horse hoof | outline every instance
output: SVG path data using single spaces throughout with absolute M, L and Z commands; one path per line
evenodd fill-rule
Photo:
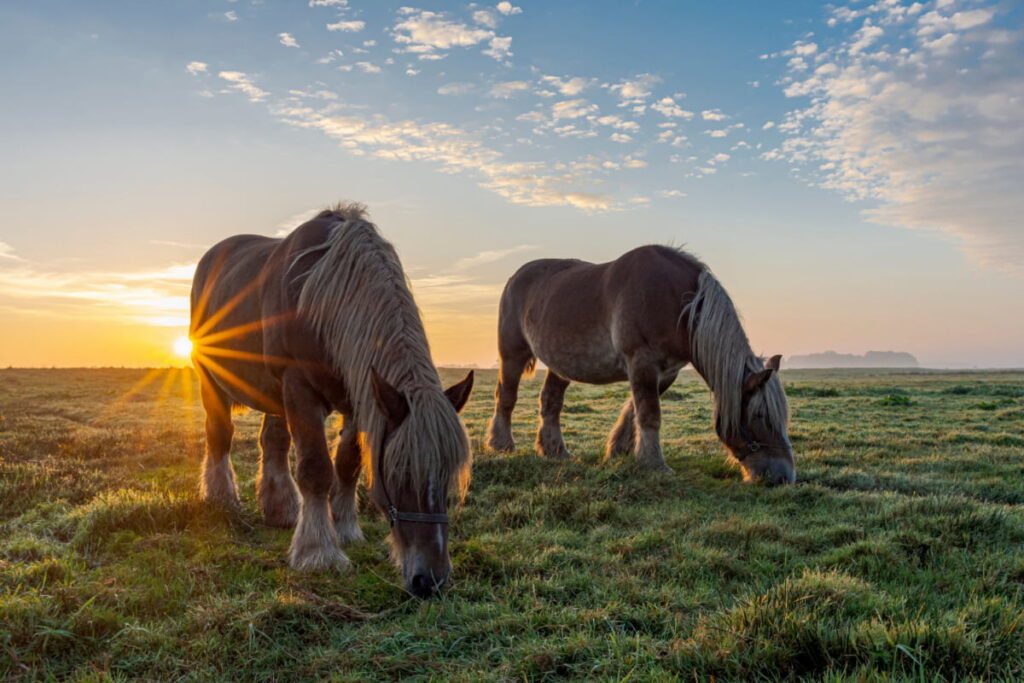
M 340 549 L 335 548 L 331 549 L 320 549 L 303 552 L 292 552 L 290 558 L 290 565 L 292 569 L 299 571 L 309 571 L 332 570 L 342 573 L 350 571 L 352 567 L 351 561 L 347 557 Z
M 343 545 L 364 541 L 365 537 L 358 523 L 352 523 L 348 524 L 340 523 L 335 526 L 339 541 Z

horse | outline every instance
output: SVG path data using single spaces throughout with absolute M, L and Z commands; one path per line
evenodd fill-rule
M 508 280 L 500 299 L 498 330 L 500 365 L 494 413 L 488 427 L 487 444 L 492 451 L 514 451 L 511 421 L 521 375 L 533 372 L 538 359 L 548 367 L 540 398 L 540 422 L 535 445 L 537 453 L 554 458 L 570 457 L 562 435 L 560 417 L 565 392 L 570 382 L 601 384 L 628 380 L 631 392 L 606 443 L 605 458 L 633 451 L 637 460 L 648 467 L 669 472 L 660 444 L 661 397 L 689 362 L 713 392 L 716 435 L 742 469 L 746 481 L 760 480 L 772 485 L 795 482 L 795 465 L 788 433 L 789 412 L 785 393 L 778 377 L 781 355 L 764 360 L 753 353 L 730 296 L 704 263 L 680 249 L 651 244 L 633 250 L 608 263 L 596 264 L 574 259 L 541 259 L 526 263 Z
M 445 391 L 433 362 L 422 322 L 397 254 L 368 219 L 363 205 L 344 202 L 321 212 L 282 239 L 249 234 L 233 236 L 214 245 L 198 262 L 191 293 L 192 363 L 198 375 L 206 418 L 206 444 L 199 491 L 205 501 L 236 507 L 240 501 L 229 453 L 233 432 L 231 408 L 243 405 L 264 413 L 259 438 L 261 457 L 256 489 L 266 525 L 295 529 L 288 554 L 292 569 L 348 569 L 351 563 L 339 545 L 364 540 L 357 518 L 356 491 L 361 469 L 366 472 L 369 497 L 389 520 L 393 559 L 404 576 L 406 590 L 420 598 L 432 595 L 446 582 L 452 569 L 447 547 L 449 495 L 464 497 L 470 480 L 471 456 L 469 438 L 458 415 L 471 395 L 473 372 Z M 328 451 L 324 421 L 335 410 L 343 420 L 333 462 Z M 289 469 L 288 450 L 294 439 L 296 454 L 295 480 Z

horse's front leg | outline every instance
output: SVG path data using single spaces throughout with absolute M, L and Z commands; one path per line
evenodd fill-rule
M 511 416 L 517 400 L 520 379 L 532 356 L 526 351 L 508 355 L 502 355 L 498 382 L 495 392 L 495 410 L 488 427 L 487 438 L 487 447 L 497 452 L 513 452 L 515 447 L 512 431 Z
M 335 455 L 334 464 L 337 477 L 336 486 L 332 493 L 331 507 L 334 524 L 341 544 L 365 540 L 357 516 L 357 486 L 362 464 L 358 428 L 352 415 L 346 415 Z
M 299 497 L 295 482 L 292 477 L 289 466 L 288 453 L 291 442 L 291 438 L 284 418 L 276 415 L 264 414 L 259 438 L 261 457 L 257 485 L 257 496 L 264 515 L 264 522 L 269 526 L 287 528 L 295 526 L 299 510 Z
M 540 398 L 540 404 L 541 424 L 538 430 L 535 447 L 538 453 L 547 457 L 562 458 L 569 458 L 571 455 L 565 445 L 560 423 L 560 414 L 563 407 L 565 392 L 570 382 L 548 369 Z
M 667 471 L 672 471 L 665 462 L 660 441 L 660 425 L 661 421 L 659 375 L 658 369 L 654 363 L 638 355 L 630 359 L 629 368 L 629 378 L 634 409 L 636 413 L 636 441 L 635 454 L 638 461 L 651 469 Z
M 201 400 L 205 411 L 206 445 L 200 481 L 200 497 L 207 502 L 237 508 L 240 504 L 235 474 L 231 462 L 229 453 L 234 430 L 231 419 L 229 398 L 219 389 L 201 363 L 196 363 L 196 370 L 200 380 Z
M 635 409 L 632 395 L 625 401 L 615 426 L 609 435 L 606 445 L 605 458 L 608 459 L 621 454 L 632 453 L 636 450 L 636 434 L 637 430 Z M 678 372 L 662 378 L 659 385 L 659 396 L 663 395 L 670 388 L 677 378 Z
M 289 427 L 296 446 L 297 456 L 296 474 L 301 497 L 301 504 L 296 528 L 290 548 L 290 565 L 296 569 L 323 569 L 327 568 L 348 569 L 351 563 L 339 546 L 339 539 L 330 518 L 329 497 L 335 475 L 325 439 L 323 422 L 327 412 L 325 405 L 300 374 L 289 372 L 284 376 L 284 404 Z

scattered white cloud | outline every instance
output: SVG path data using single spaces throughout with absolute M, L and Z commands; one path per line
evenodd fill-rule
M 511 2 L 505 1 L 504 0 L 496 5 L 496 9 L 502 14 L 507 16 L 510 15 L 521 14 L 523 10 L 519 7 L 513 6 Z
M 694 112 L 683 109 L 677 104 L 674 98 L 670 97 L 665 97 L 651 105 L 652 109 L 660 113 L 664 116 L 670 118 L 682 118 L 688 120 L 694 117 Z
M 918 4 L 878 3 L 854 11 L 833 10 L 834 25 L 863 18 L 862 25 L 838 45 L 818 54 L 820 63 L 809 77 L 792 73 L 783 83 L 787 96 L 809 99 L 804 106 L 788 113 L 778 128 L 789 137 L 777 148 L 764 153 L 765 158 L 788 160 L 805 181 L 840 193 L 850 200 L 866 200 L 875 206 L 864 211 L 871 220 L 904 227 L 936 231 L 955 241 L 975 262 L 1024 274 L 1024 235 L 1019 218 L 1024 214 L 1024 194 L 1019 191 L 1019 179 L 1024 177 L 1024 76 L 1018 62 L 1024 35 L 991 27 L 998 4 L 955 12 L 960 3 L 940 1 L 924 14 Z M 884 41 L 886 49 L 871 49 Z
M 554 119 L 573 119 L 582 117 L 598 109 L 597 105 L 591 103 L 584 99 L 574 99 L 557 102 L 553 104 L 551 108 L 551 112 Z
M 218 75 L 222 79 L 228 82 L 228 88 L 245 94 L 253 102 L 261 102 L 270 94 L 255 85 L 250 76 L 242 72 L 236 71 L 221 71 Z
M 632 136 L 622 133 L 614 133 L 609 136 L 609 138 L 611 141 L 619 143 L 628 143 L 633 140 Z
M 0 260 L 15 261 L 23 261 L 25 260 L 15 254 L 13 247 L 6 243 L 0 241 Z
M 381 67 L 366 61 L 355 62 L 355 66 L 361 70 L 366 73 L 378 73 L 382 71 Z
M 473 13 L 473 20 L 477 23 L 492 29 L 497 28 L 498 22 L 497 16 L 492 12 L 488 10 L 478 10 Z
M 146 270 L 67 272 L 50 270 L 16 257 L 11 264 L 0 260 L 0 295 L 32 302 L 31 313 L 38 315 L 50 315 L 62 318 L 121 320 L 159 326 L 187 327 L 189 320 L 189 292 L 195 264 L 173 265 Z
M 278 34 L 279 40 L 282 45 L 286 47 L 293 47 L 298 48 L 300 46 L 294 37 L 290 33 L 285 32 Z
M 236 11 L 227 11 L 223 13 L 223 18 L 229 22 L 234 22 L 238 21 L 238 17 Z
M 498 60 L 510 57 L 511 37 L 499 37 L 489 28 L 481 28 L 450 19 L 443 13 L 428 11 L 406 7 L 399 10 L 400 20 L 393 26 L 392 33 L 395 41 L 404 46 L 403 51 L 421 55 L 421 59 L 426 59 L 425 55 L 433 55 L 439 50 L 447 50 L 458 47 L 472 47 L 486 42 L 489 47 L 481 52 Z
M 360 20 L 344 20 L 333 23 L 330 23 L 326 25 L 327 30 L 331 31 L 350 32 L 361 32 L 365 27 L 365 22 Z
M 578 95 L 593 83 L 593 80 L 580 77 L 567 77 L 563 78 L 555 76 L 550 76 L 546 75 L 541 77 L 540 81 L 555 89 L 564 96 L 571 97 Z
M 716 121 L 720 121 L 725 120 L 729 117 L 724 114 L 718 109 L 704 110 L 700 113 L 703 120 Z
M 208 64 L 202 62 L 196 61 L 192 61 L 187 64 L 186 69 L 187 72 L 193 75 L 198 75 L 198 74 L 207 72 Z
M 613 85 L 609 86 L 609 90 L 618 94 L 621 99 L 628 102 L 639 100 L 643 100 L 650 96 L 652 87 L 661 81 L 660 77 L 654 74 L 644 73 L 629 79 L 624 79 Z
M 516 94 L 528 90 L 530 84 L 525 81 L 508 81 L 495 84 L 488 93 L 490 97 L 502 99 L 506 99 L 510 98 Z
M 472 91 L 475 87 L 474 83 L 462 82 L 453 82 L 440 86 L 437 90 L 438 94 L 445 95 L 462 95 Z
M 348 7 L 348 0 L 309 0 L 308 7 L 332 7 L 340 9 L 344 9 Z
M 483 251 L 473 256 L 460 259 L 451 267 L 451 271 L 456 272 L 463 272 L 484 265 L 499 261 L 511 255 L 528 251 L 535 250 L 538 246 L 530 244 L 524 244 L 504 249 Z

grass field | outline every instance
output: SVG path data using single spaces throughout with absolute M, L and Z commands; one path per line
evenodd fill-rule
M 687 372 L 665 397 L 663 439 L 674 476 L 648 474 L 627 459 L 603 464 L 600 454 L 627 388 L 571 386 L 563 422 L 575 462 L 548 462 L 532 453 L 539 378 L 525 381 L 515 424 L 519 450 L 514 456 L 485 455 L 481 447 L 495 375 L 478 371 L 477 388 L 465 414 L 477 456 L 471 493 L 452 524 L 454 585 L 438 600 L 409 599 L 387 559 L 386 524 L 364 505 L 366 541 L 346 549 L 357 568 L 352 575 L 292 572 L 285 559 L 290 533 L 262 527 L 254 499 L 258 414 L 238 415 L 233 455 L 243 488 L 244 511 L 234 517 L 202 505 L 194 495 L 203 437 L 191 371 L 161 371 L 141 390 L 133 391 L 145 370 L 0 370 L 0 677 L 292 680 L 305 678 L 538 679 L 686 679 L 957 680 L 1024 679 L 1024 373 L 783 371 L 793 413 L 791 433 L 797 457 L 798 485 L 773 489 L 744 484 L 712 435 L 708 391 Z

